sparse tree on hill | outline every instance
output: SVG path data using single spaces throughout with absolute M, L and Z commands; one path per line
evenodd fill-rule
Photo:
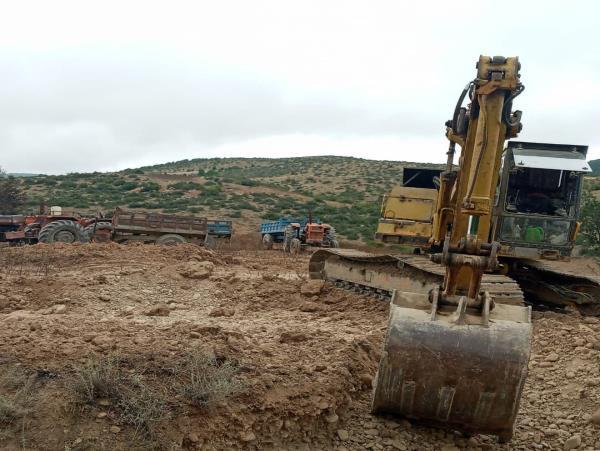
M 20 183 L 15 177 L 9 176 L 0 167 L 0 214 L 17 214 L 25 202 L 25 196 L 21 188 Z
M 588 246 L 590 253 L 597 253 L 600 249 L 600 202 L 590 191 L 585 191 L 582 198 L 581 211 L 580 217 L 581 225 L 580 235 Z

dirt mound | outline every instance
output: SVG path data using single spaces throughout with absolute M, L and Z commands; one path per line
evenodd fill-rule
M 387 317 L 387 303 L 332 287 L 307 282 L 307 256 L 294 257 L 275 251 L 212 251 L 190 245 L 172 247 L 108 244 L 35 246 L 0 250 L 0 442 L 5 449 L 58 449 L 340 449 L 410 449 L 501 448 L 491 436 L 464 437 L 459 434 L 419 427 L 398 419 L 374 417 L 369 414 L 370 387 L 380 354 Z M 557 448 L 582 442 L 579 446 L 600 448 L 598 427 L 588 421 L 600 406 L 600 324 L 597 320 L 553 313 L 537 313 L 531 366 L 514 441 L 503 448 Z

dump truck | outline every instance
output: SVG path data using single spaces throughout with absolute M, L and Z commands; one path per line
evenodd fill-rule
M 174 245 L 188 242 L 195 244 L 204 245 L 209 235 L 207 219 L 193 216 L 166 215 L 152 212 L 128 212 L 120 209 L 116 209 L 111 221 L 112 231 L 112 240 L 118 243 L 130 242 L 134 241 L 168 245 Z
M 451 120 L 446 123 L 446 135 L 450 142 L 445 170 L 440 174 L 428 242 L 429 255 L 377 255 L 351 250 L 319 250 L 312 255 L 309 264 L 310 277 L 329 280 L 340 286 L 391 299 L 390 316 L 382 356 L 374 385 L 372 409 L 375 413 L 389 412 L 446 428 L 497 435 L 502 442 L 511 439 L 526 374 L 530 350 L 531 326 L 530 307 L 524 307 L 525 295 L 533 302 L 541 295 L 557 303 L 576 307 L 584 314 L 599 314 L 600 279 L 582 274 L 571 274 L 561 267 L 561 259 L 568 258 L 578 231 L 577 222 L 583 175 L 591 170 L 586 161 L 587 146 L 506 141 L 517 136 L 521 128 L 521 112 L 512 110 L 513 102 L 523 91 L 518 58 L 480 56 L 477 66 L 477 77 L 467 85 L 460 95 Z M 453 164 L 457 143 L 461 149 L 458 169 Z M 408 215 L 399 206 L 400 220 Z M 468 95 L 469 105 L 462 106 Z M 432 201 L 430 193 L 423 200 Z

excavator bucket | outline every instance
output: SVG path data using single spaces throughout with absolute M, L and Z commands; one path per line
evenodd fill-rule
M 510 440 L 527 371 L 532 333 L 530 307 L 497 304 L 484 316 L 479 310 L 450 306 L 432 306 L 427 295 L 419 293 L 394 292 L 390 312 L 386 339 L 374 386 L 372 409 L 374 413 L 392 413 L 433 426 L 473 433 L 497 434 L 501 440 Z

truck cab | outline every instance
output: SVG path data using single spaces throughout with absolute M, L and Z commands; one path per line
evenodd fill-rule
M 578 230 L 579 201 L 583 183 L 583 175 L 592 171 L 586 161 L 587 146 L 510 141 L 505 151 L 502 162 L 500 181 L 496 194 L 494 213 L 493 239 L 501 244 L 500 255 L 508 257 L 537 259 L 541 258 L 556 259 L 570 256 Z

